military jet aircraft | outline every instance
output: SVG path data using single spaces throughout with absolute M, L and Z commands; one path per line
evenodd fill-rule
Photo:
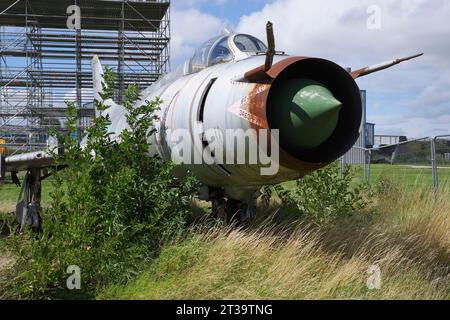
M 175 173 L 181 175 L 187 171 L 192 172 L 203 185 L 199 195 L 202 199 L 212 201 L 214 210 L 228 218 L 238 215 L 243 218 L 253 216 L 255 212 L 254 200 L 262 186 L 275 184 L 300 178 L 326 166 L 340 158 L 354 145 L 361 133 L 363 112 L 360 91 L 355 79 L 417 57 L 421 54 L 380 64 L 351 72 L 333 62 L 324 59 L 300 56 L 291 56 L 276 50 L 272 24 L 267 22 L 267 45 L 252 35 L 227 32 L 208 41 L 198 48 L 190 59 L 142 92 L 142 101 L 162 98 L 163 104 L 157 113 L 156 132 L 149 142 L 149 153 L 180 164 Z M 17 220 L 21 226 L 39 227 L 40 221 L 39 213 L 41 188 L 41 181 L 47 177 L 42 170 L 55 165 L 50 152 L 42 151 L 3 158 L 1 162 L 2 176 L 9 171 L 17 182 L 16 172 L 26 171 L 21 198 L 17 206 Z M 227 149 L 225 138 L 230 131 L 244 133 L 244 152 L 247 160 L 255 152 L 271 157 L 271 163 L 237 161 L 236 146 Z M 111 107 L 107 110 L 112 122 L 109 131 L 117 136 L 126 126 L 126 110 L 111 100 L 103 102 Z M 102 66 L 95 56 L 92 63 L 95 99 L 101 100 L 100 93 L 102 86 Z M 179 152 L 180 142 L 172 136 L 180 129 L 190 150 Z M 268 165 L 275 167 L 276 171 L 263 173 Z M 186 159 L 186 155 L 193 159 L 203 159 L 200 163 Z M 205 154 L 211 161 L 203 162 Z M 249 146 L 256 146 L 256 150 L 251 150 Z M 222 146 L 222 153 L 217 151 Z M 210 136 L 207 140 L 206 131 Z

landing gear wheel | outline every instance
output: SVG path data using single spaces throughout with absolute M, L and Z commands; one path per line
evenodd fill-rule
M 236 200 L 231 198 L 225 193 L 223 189 L 214 188 L 216 189 L 210 189 L 209 198 L 212 202 L 212 213 L 215 218 L 223 221 L 227 225 L 233 224 L 237 225 L 254 220 L 256 216 L 256 209 L 255 205 L 251 204 L 250 205 L 243 201 Z M 249 199 L 248 203 L 254 203 L 253 199 Z
M 230 199 L 228 199 L 226 203 L 225 215 L 225 219 L 224 220 L 227 225 L 229 224 L 236 223 L 240 223 L 242 219 L 241 218 L 242 206 L 243 206 L 242 202 L 236 200 Z
M 220 198 L 212 201 L 212 212 L 213 216 L 217 219 L 224 220 L 226 215 L 226 199 L 224 198 Z

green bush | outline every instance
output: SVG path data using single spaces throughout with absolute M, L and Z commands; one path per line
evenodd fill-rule
M 292 189 L 288 189 L 282 185 L 278 185 L 272 188 L 275 193 L 282 201 L 285 208 L 295 208 L 295 213 L 307 216 L 312 221 L 318 225 L 324 225 L 349 216 L 355 212 L 366 207 L 368 202 L 365 196 L 365 187 L 361 185 L 359 186 L 352 186 L 352 181 L 353 177 L 351 169 L 348 166 L 341 174 L 339 165 L 336 163 L 296 181 L 296 186 Z M 266 188 L 264 195 L 268 192 Z
M 155 119 L 153 115 L 162 101 L 158 99 L 136 106 L 139 96 L 138 86 L 129 86 L 124 105 L 128 112 L 127 117 L 128 128 L 120 134 L 119 139 L 113 139 L 108 131 L 111 121 L 106 112 L 108 106 L 96 101 L 96 107 L 102 114 L 94 119 L 92 127 L 88 129 L 87 145 L 83 149 L 73 137 L 63 137 L 66 153 L 57 159 L 60 165 L 69 164 L 67 168 L 54 174 L 54 191 L 51 196 L 51 206 L 43 212 L 43 232 L 37 236 L 33 234 L 12 236 L 9 241 L 18 256 L 13 272 L 13 280 L 10 290 L 21 298 L 93 297 L 97 290 L 107 285 L 124 283 L 135 277 L 143 265 L 156 256 L 163 242 L 170 236 L 176 236 L 184 230 L 190 210 L 190 202 L 197 187 L 196 181 L 191 177 L 177 181 L 172 174 L 173 164 L 148 155 L 149 138 L 153 133 L 152 124 Z M 82 290 L 69 292 L 66 288 L 67 266 L 76 265 L 81 269 Z M 108 69 L 105 75 L 106 85 L 102 96 L 105 100 L 112 97 L 114 80 L 112 72 Z M 74 103 L 68 103 L 70 113 L 68 127 L 70 132 L 76 132 L 77 112 Z

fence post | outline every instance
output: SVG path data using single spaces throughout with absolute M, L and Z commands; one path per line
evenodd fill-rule
M 6 170 L 5 169 L 5 159 L 6 157 L 4 155 L 0 153 L 0 184 L 4 181 L 5 177 Z
M 431 139 L 431 153 L 432 171 L 433 185 L 435 194 L 437 194 L 439 186 L 437 165 L 436 152 L 436 138 L 432 138 L 434 139 Z
M 363 169 L 364 181 L 367 185 L 367 175 L 366 164 L 367 162 L 366 151 L 364 148 L 364 160 Z
M 367 149 L 364 149 L 364 178 L 366 185 L 369 185 L 370 181 L 370 161 L 371 155 L 370 157 L 371 151 Z

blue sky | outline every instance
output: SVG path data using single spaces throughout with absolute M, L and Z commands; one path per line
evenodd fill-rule
M 448 21 L 450 14 L 450 0 L 304 0 L 172 0 L 172 66 L 179 64 L 192 54 L 193 50 L 204 41 L 217 34 L 225 27 L 255 35 L 264 40 L 264 27 L 267 20 L 274 22 L 278 49 L 286 51 L 291 54 L 323 57 L 334 61 L 343 66 L 357 68 L 424 51 L 426 56 L 357 81 L 360 87 L 368 91 L 368 120 L 377 124 L 377 134 L 400 134 L 412 137 L 431 136 L 450 132 L 450 25 Z

